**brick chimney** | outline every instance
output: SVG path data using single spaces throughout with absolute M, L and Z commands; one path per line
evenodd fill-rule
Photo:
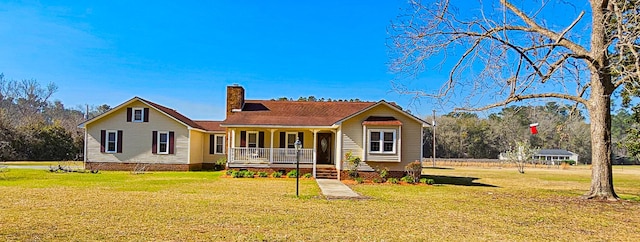
M 226 116 L 228 117 L 234 112 L 240 112 L 244 104 L 245 91 L 243 87 L 237 84 L 234 84 L 230 86 L 227 86 L 227 93 L 226 106 L 227 104 L 226 112 Z

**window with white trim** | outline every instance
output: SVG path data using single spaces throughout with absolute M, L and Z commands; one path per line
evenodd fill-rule
M 252 148 L 257 148 L 258 146 L 258 132 L 254 131 L 249 131 L 251 132 L 247 132 L 247 147 Z
M 286 151 L 286 155 L 292 156 L 290 155 L 296 155 L 295 144 L 295 143 L 298 138 L 298 133 L 296 132 L 286 132 L 285 138 L 285 142 L 287 150 Z
M 115 130 L 109 130 L 107 131 L 106 132 L 106 143 L 105 152 L 108 153 L 116 153 L 117 151 L 117 131 Z
M 287 148 L 294 149 L 295 149 L 295 142 L 297 139 L 298 132 L 287 132 L 286 135 L 286 140 Z
M 387 153 L 391 154 L 396 153 L 396 146 L 397 142 L 396 131 L 395 129 L 374 129 L 369 131 L 369 135 L 368 139 L 369 143 L 369 153 Z
M 159 131 L 158 134 L 158 139 L 157 153 L 160 154 L 169 154 L 169 132 L 163 131 Z
M 214 137 L 214 144 L 215 154 L 224 154 L 224 149 L 225 135 L 221 135 L 217 134 Z
M 144 109 L 142 108 L 134 108 L 132 109 L 133 113 L 132 121 L 135 122 L 144 122 Z

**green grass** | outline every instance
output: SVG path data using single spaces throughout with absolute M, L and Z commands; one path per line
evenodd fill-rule
M 540 169 L 526 169 L 526 174 L 518 174 L 515 169 L 485 169 L 464 167 L 452 169 L 424 169 L 425 174 L 441 184 L 434 186 L 414 185 L 366 184 L 352 185 L 353 189 L 370 199 L 358 200 L 324 200 L 314 180 L 302 179 L 300 188 L 301 198 L 295 198 L 295 179 L 279 178 L 234 179 L 221 177 L 223 172 L 153 172 L 137 175 L 128 172 L 74 173 L 51 173 L 37 170 L 15 169 L 0 175 L 0 239 L 12 241 L 63 241 L 112 240 L 121 241 L 180 240 L 253 241 L 258 240 L 281 241 L 285 240 L 380 241 L 468 240 L 585 241 L 636 241 L 640 240 L 640 191 L 640 168 L 613 169 L 617 193 L 626 200 L 615 202 L 584 201 L 577 197 L 588 190 L 590 172 L 586 169 L 552 170 Z

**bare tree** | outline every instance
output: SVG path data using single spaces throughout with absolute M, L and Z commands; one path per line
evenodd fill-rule
M 395 88 L 402 93 L 439 98 L 466 96 L 460 107 L 464 110 L 484 110 L 523 100 L 545 98 L 563 99 L 585 107 L 590 117 L 590 127 L 592 150 L 592 175 L 590 191 L 583 198 L 617 200 L 613 185 L 611 161 L 611 96 L 618 87 L 637 83 L 640 70 L 640 58 L 638 41 L 640 18 L 638 0 L 591 0 L 581 5 L 568 1 L 553 0 L 523 1 L 515 4 L 508 0 L 482 1 L 477 5 L 468 0 L 458 3 L 448 0 L 437 0 L 424 5 L 418 0 L 412 0 L 407 14 L 399 16 L 390 28 L 393 57 L 391 68 L 402 76 L 418 76 L 427 66 L 426 60 L 438 59 L 435 66 L 449 69 L 448 78 L 440 90 L 433 92 L 409 89 L 397 82 Z M 572 19 L 565 23 L 549 12 L 552 10 Z M 453 65 L 448 66 L 450 57 L 454 57 Z M 460 11 L 457 6 L 466 7 Z

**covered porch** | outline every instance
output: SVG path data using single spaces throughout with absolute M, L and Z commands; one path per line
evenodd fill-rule
M 299 161 L 301 167 L 308 167 L 313 169 L 312 175 L 316 178 L 316 169 L 318 165 L 329 166 L 335 166 L 337 145 L 336 138 L 336 129 L 330 128 L 271 128 L 249 127 L 234 127 L 227 130 L 228 143 L 227 150 L 227 166 L 231 168 L 250 168 L 270 167 L 268 168 L 295 166 L 297 159 L 297 152 L 299 152 Z M 297 151 L 295 147 L 296 140 L 300 140 L 302 144 L 302 148 Z

